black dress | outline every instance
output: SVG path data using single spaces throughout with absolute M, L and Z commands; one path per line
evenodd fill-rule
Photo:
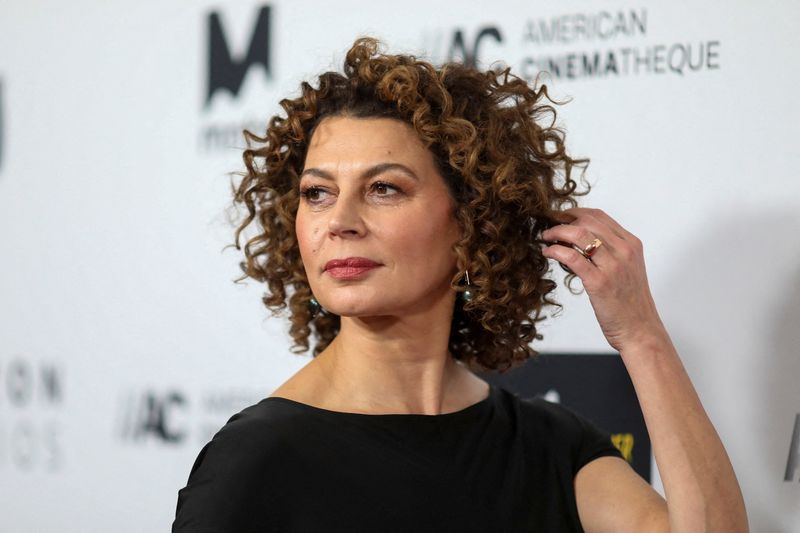
M 199 533 L 300 532 L 437 532 L 581 532 L 574 492 L 574 475 L 585 464 L 598 456 L 621 456 L 608 434 L 565 407 L 539 399 L 525 399 L 492 384 L 488 398 L 457 412 L 435 415 L 409 414 L 362 414 L 331 411 L 280 397 L 268 397 L 234 415 L 199 453 L 185 487 L 179 490 L 173 532 Z

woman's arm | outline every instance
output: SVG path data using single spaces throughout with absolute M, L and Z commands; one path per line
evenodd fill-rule
M 669 531 L 673 533 L 748 532 L 744 501 L 730 461 L 718 436 L 704 409 L 656 310 L 646 278 L 641 242 L 600 210 L 576 208 L 566 212 L 576 218 L 569 223 L 551 228 L 541 235 L 547 240 L 574 244 L 582 248 L 598 237 L 603 243 L 589 260 L 568 245 L 557 244 L 546 247 L 542 253 L 570 267 L 581 279 L 609 344 L 619 351 L 636 390 L 666 493 L 666 503 L 619 458 L 601 458 L 591 462 L 579 471 L 575 481 L 579 512 L 586 532 L 615 531 Z
M 587 533 L 610 531 L 681 532 L 748 532 L 744 503 L 734 472 L 722 443 L 707 416 L 673 346 L 664 332 L 664 338 L 643 339 L 639 347 L 631 346 L 627 353 L 621 354 L 631 376 L 644 416 L 667 497 L 667 503 L 623 461 L 617 458 L 602 458 L 586 465 L 576 476 L 575 487 L 579 513 Z

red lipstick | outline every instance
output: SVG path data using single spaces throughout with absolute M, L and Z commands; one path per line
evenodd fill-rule
M 366 258 L 360 257 L 350 257 L 343 259 L 336 259 L 329 261 L 325 264 L 325 271 L 333 277 L 342 280 L 357 279 L 363 276 L 373 269 L 381 265 L 381 264 Z

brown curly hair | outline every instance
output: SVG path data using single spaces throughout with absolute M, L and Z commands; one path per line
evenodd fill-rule
M 469 271 L 473 298 L 466 302 L 457 297 L 448 345 L 452 355 L 476 371 L 507 371 L 538 353 L 529 344 L 542 337 L 535 324 L 544 319 L 544 306 L 561 306 L 551 298 L 557 283 L 546 277 L 550 266 L 541 251 L 540 233 L 545 228 L 564 221 L 562 209 L 575 206 L 580 191 L 571 175 L 574 166 L 588 166 L 589 159 L 573 159 L 566 154 L 564 130 L 555 127 L 556 109 L 540 100 L 552 101 L 544 84 L 539 88 L 510 73 L 510 68 L 481 71 L 454 62 L 437 67 L 412 55 L 386 55 L 379 50 L 381 43 L 372 37 L 358 38 L 346 55 L 343 72 L 325 72 L 318 77 L 318 88 L 302 81 L 300 97 L 279 101 L 287 117 L 273 115 L 262 138 L 245 129 L 246 148 L 242 154 L 246 169 L 238 186 L 231 182 L 234 208 L 243 203 L 248 213 L 235 229 L 235 247 L 241 251 L 240 234 L 255 220 L 258 233 L 246 241 L 239 282 L 248 277 L 268 285 L 262 301 L 275 317 L 289 303 L 293 353 L 308 351 L 312 328 L 316 339 L 313 357 L 326 348 L 339 332 L 340 317 L 329 312 L 313 316 L 308 306 L 311 294 L 295 233 L 295 218 L 299 201 L 299 180 L 311 136 L 322 119 L 331 116 L 394 118 L 411 125 L 431 152 L 457 206 L 454 214 L 464 236 L 453 246 L 459 260 Z M 450 280 L 453 290 L 464 291 L 461 273 Z M 548 127 L 537 123 L 546 114 L 553 116 Z

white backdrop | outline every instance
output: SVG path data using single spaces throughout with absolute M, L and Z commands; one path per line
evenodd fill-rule
M 136 2 L 127 4 L 85 1 L 4 2 L 0 7 L 0 489 L 1 531 L 155 531 L 169 529 L 177 498 L 198 450 L 231 414 L 269 394 L 311 357 L 290 354 L 286 321 L 268 318 L 255 283 L 237 287 L 239 253 L 221 249 L 234 238 L 224 215 L 230 199 L 228 172 L 242 170 L 240 129 L 247 125 L 263 128 L 283 97 L 295 95 L 300 81 L 340 66 L 346 50 L 358 34 L 379 36 L 392 52 L 413 52 L 440 61 L 449 57 L 457 33 L 483 67 L 500 60 L 527 77 L 541 67 L 561 71 L 544 79 L 556 99 L 573 98 L 558 110 L 572 154 L 592 158 L 587 175 L 595 190 L 582 203 L 604 209 L 644 240 L 650 280 L 660 309 L 707 410 L 729 452 L 745 495 L 753 532 L 800 532 L 800 456 L 792 469 L 792 432 L 800 407 L 800 183 L 797 177 L 800 110 L 797 98 L 800 3 L 708 1 L 688 3 L 496 2 L 490 6 L 452 1 L 371 5 L 352 2 Z M 269 5 L 269 73 L 257 65 L 249 69 L 237 94 L 217 90 L 208 103 L 209 16 L 216 12 L 234 61 L 245 56 L 261 7 Z M 608 351 L 586 298 L 561 294 L 567 310 L 547 328 L 538 349 L 553 351 Z

